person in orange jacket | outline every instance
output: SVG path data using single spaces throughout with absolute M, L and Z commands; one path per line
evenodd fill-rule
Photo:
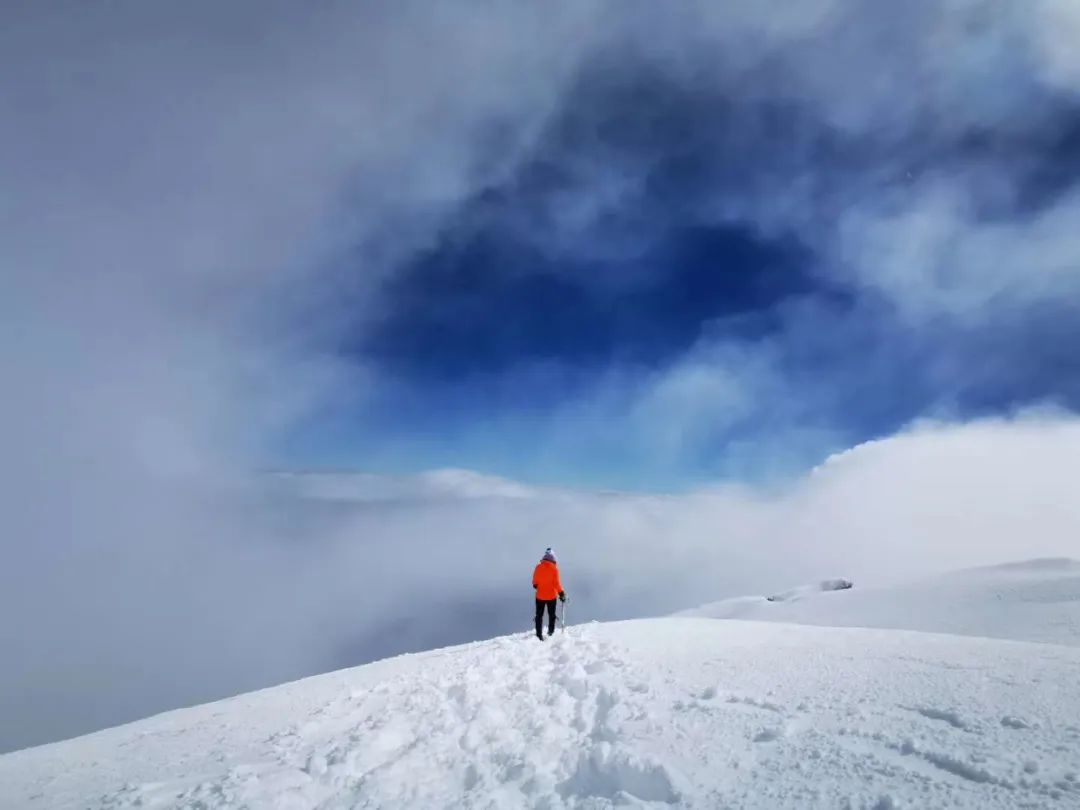
M 547 610 L 549 622 L 548 635 L 554 634 L 556 621 L 556 599 L 565 602 L 566 596 L 561 584 L 559 572 L 555 556 L 550 546 L 545 552 L 540 562 L 534 570 L 532 583 L 535 591 L 535 627 L 537 637 L 543 642 L 542 625 L 543 612 Z

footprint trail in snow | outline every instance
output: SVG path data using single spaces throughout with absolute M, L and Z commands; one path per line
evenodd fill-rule
M 904 632 L 672 618 L 575 627 L 543 644 L 523 635 L 393 659 L 135 723 L 69 742 L 0 757 L 0 782 L 17 807 L 192 808 L 468 808 L 747 807 L 1080 807 L 1080 724 L 1066 707 L 1080 706 L 1080 648 Z

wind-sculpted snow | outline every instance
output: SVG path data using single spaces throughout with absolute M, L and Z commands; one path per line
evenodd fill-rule
M 543 644 L 525 634 L 385 661 L 155 718 L 90 736 L 0 757 L 0 806 L 15 808 L 235 808 L 543 808 L 672 807 L 699 808 L 1070 808 L 1080 806 L 1080 650 L 1070 647 L 906 632 L 674 618 L 576 626 Z
M 1066 559 L 1041 559 L 1003 565 L 969 569 L 900 586 L 884 588 L 859 588 L 831 590 L 825 584 L 796 588 L 773 597 L 741 597 L 724 600 L 680 612 L 675 615 L 728 619 L 748 619 L 818 625 L 893 628 L 1053 643 L 1080 646 L 1080 562 Z

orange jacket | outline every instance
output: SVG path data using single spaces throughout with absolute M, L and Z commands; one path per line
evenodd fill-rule
M 533 576 L 533 585 L 536 590 L 536 600 L 555 600 L 563 590 L 560 579 L 557 564 L 551 561 L 543 560 L 536 566 Z

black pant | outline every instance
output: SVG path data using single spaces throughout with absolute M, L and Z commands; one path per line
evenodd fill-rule
M 556 599 L 548 600 L 543 600 L 535 599 L 535 626 L 537 636 L 542 638 L 542 623 L 543 613 L 546 606 L 549 622 L 549 635 L 553 634 L 555 630 L 556 618 Z

